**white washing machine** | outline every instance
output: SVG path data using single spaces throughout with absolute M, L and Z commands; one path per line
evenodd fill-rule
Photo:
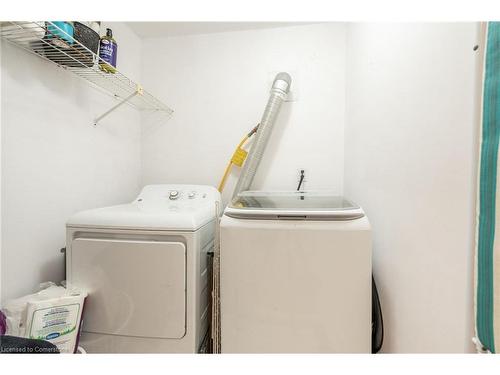
M 347 199 L 322 193 L 307 193 L 299 192 L 285 193 L 243 192 L 225 210 L 221 223 L 220 275 L 221 305 L 221 350 L 226 353 L 276 353 L 285 352 L 320 353 L 371 353 L 371 232 L 369 223 L 362 209 Z
M 67 243 L 66 264 L 68 285 L 86 289 L 89 294 L 84 307 L 83 330 L 80 345 L 89 352 L 108 353 L 196 353 L 208 331 L 209 315 L 209 286 L 207 262 L 207 253 L 213 249 L 215 229 L 216 202 L 220 201 L 220 193 L 211 186 L 185 185 L 150 185 L 145 187 L 132 203 L 80 212 L 67 221 Z

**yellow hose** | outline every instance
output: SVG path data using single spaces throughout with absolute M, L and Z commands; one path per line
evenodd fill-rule
M 233 155 L 226 168 L 223 176 L 219 184 L 218 189 L 221 194 L 224 188 L 227 179 L 231 170 L 231 166 L 234 164 L 240 166 L 241 166 L 243 162 L 246 157 L 246 151 L 243 150 L 242 147 L 246 142 L 249 138 L 248 133 L 241 141 L 238 145 Z

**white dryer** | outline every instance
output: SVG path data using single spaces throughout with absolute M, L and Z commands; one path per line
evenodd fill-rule
M 89 293 L 84 309 L 83 330 L 80 345 L 89 352 L 114 353 L 197 352 L 203 339 L 207 333 L 209 320 L 209 287 L 207 260 L 207 253 L 213 249 L 216 217 L 216 202 L 220 201 L 220 193 L 211 186 L 185 185 L 150 185 L 145 187 L 132 203 L 80 212 L 70 218 L 67 224 L 67 243 L 66 264 L 68 285 L 84 289 Z
M 222 352 L 257 353 L 301 352 L 306 353 L 371 353 L 371 232 L 369 223 L 362 209 L 347 199 L 323 193 L 293 192 L 289 193 L 243 192 L 226 209 L 222 218 L 220 232 L 221 237 L 220 250 L 221 346 Z

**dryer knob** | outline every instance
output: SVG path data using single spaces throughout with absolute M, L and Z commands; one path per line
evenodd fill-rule
M 169 195 L 169 199 L 172 200 L 176 200 L 179 196 L 179 192 L 175 190 L 171 191 L 170 191 Z

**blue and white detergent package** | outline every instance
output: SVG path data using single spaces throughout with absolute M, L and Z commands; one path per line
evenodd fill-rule
M 74 353 L 77 348 L 84 301 L 88 293 L 74 289 L 69 289 L 50 283 L 42 285 L 42 290 L 37 293 L 14 300 L 8 301 L 4 304 L 3 310 L 7 318 L 7 335 L 36 339 L 46 340 L 56 345 L 61 353 Z

